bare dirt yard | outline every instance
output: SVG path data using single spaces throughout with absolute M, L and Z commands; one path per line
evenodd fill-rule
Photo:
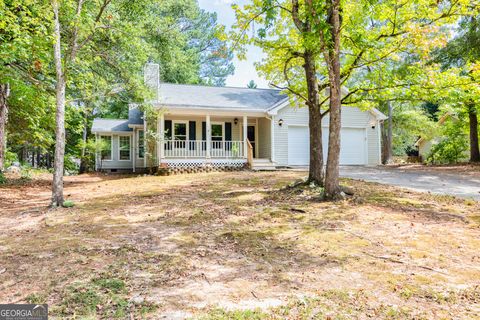
M 305 172 L 240 172 L 197 174 L 162 177 L 151 176 L 85 175 L 66 178 L 65 193 L 75 207 L 48 211 L 50 175 L 40 176 L 31 181 L 0 186 L 0 303 L 48 303 L 51 318 L 95 319 L 159 319 L 164 318 L 239 319 L 469 319 L 480 318 L 480 202 L 415 192 L 379 184 L 344 180 L 344 184 L 354 188 L 357 194 L 341 202 L 320 202 L 313 188 L 283 188 L 303 176 Z

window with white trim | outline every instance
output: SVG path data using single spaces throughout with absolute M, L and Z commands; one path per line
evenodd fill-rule
M 144 130 L 138 130 L 138 141 L 137 139 L 138 147 L 138 159 L 143 159 L 144 157 L 145 152 L 144 137 Z
M 219 123 L 218 124 L 214 123 L 215 124 L 211 124 L 211 133 L 212 147 L 216 149 L 221 149 L 222 147 L 222 143 L 224 139 L 224 135 L 223 124 Z
M 100 155 L 101 155 L 101 160 L 112 160 L 112 136 L 100 136 L 100 140 L 102 143 Z
M 174 132 L 173 139 L 176 140 L 180 140 L 184 141 L 187 140 L 187 133 L 188 135 L 187 128 L 187 123 L 185 122 L 174 122 L 173 125 L 173 134 Z
M 119 160 L 130 160 L 130 136 L 119 136 Z

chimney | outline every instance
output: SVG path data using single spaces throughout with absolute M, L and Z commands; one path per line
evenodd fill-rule
M 144 81 L 145 85 L 154 91 L 154 101 L 158 101 L 159 97 L 158 96 L 159 87 L 160 83 L 160 68 L 159 64 L 149 62 L 145 64 L 144 71 Z

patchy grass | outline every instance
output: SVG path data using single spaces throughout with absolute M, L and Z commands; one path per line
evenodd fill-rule
M 50 197 L 49 177 L 41 176 L 21 184 L 0 186 L 0 300 L 6 302 L 49 303 L 52 316 L 60 318 L 153 318 L 248 319 L 304 319 L 317 318 L 346 319 L 357 318 L 402 319 L 473 318 L 480 313 L 480 254 L 480 237 L 479 202 L 414 192 L 387 186 L 344 179 L 342 183 L 356 191 L 354 196 L 339 202 L 319 202 L 321 189 L 309 186 L 287 187 L 306 173 L 285 171 L 281 172 L 232 172 L 160 177 L 125 175 L 86 175 L 66 178 L 65 195 L 76 206 L 50 211 L 46 208 Z

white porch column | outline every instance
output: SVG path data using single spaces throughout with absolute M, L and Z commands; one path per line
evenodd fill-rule
M 147 136 L 147 122 L 145 118 L 144 119 L 144 152 L 144 168 L 148 167 L 147 166 L 147 155 L 149 152 L 149 150 L 147 150 L 147 142 L 146 144 Z
M 275 117 L 273 114 L 271 117 L 271 130 L 270 135 L 271 153 L 271 161 L 272 163 L 275 162 L 275 133 L 274 135 L 275 127 Z
M 132 169 L 133 173 L 135 173 L 136 161 L 137 156 L 136 155 L 136 148 L 135 150 L 136 144 L 136 130 L 137 129 L 133 128 L 132 141 L 132 157 L 131 155 L 132 163 Z
M 206 158 L 210 158 L 211 156 L 211 128 L 210 115 L 207 114 L 206 117 Z
M 247 128 L 248 126 L 248 119 L 246 115 L 244 115 L 243 118 L 243 132 L 244 150 L 244 157 L 247 158 L 248 150 L 247 142 L 248 132 Z
M 165 158 L 165 154 L 164 147 L 165 149 L 164 136 L 164 130 L 165 123 L 164 119 L 164 115 L 163 112 L 160 116 L 159 123 L 159 149 L 159 165 L 163 159 Z

